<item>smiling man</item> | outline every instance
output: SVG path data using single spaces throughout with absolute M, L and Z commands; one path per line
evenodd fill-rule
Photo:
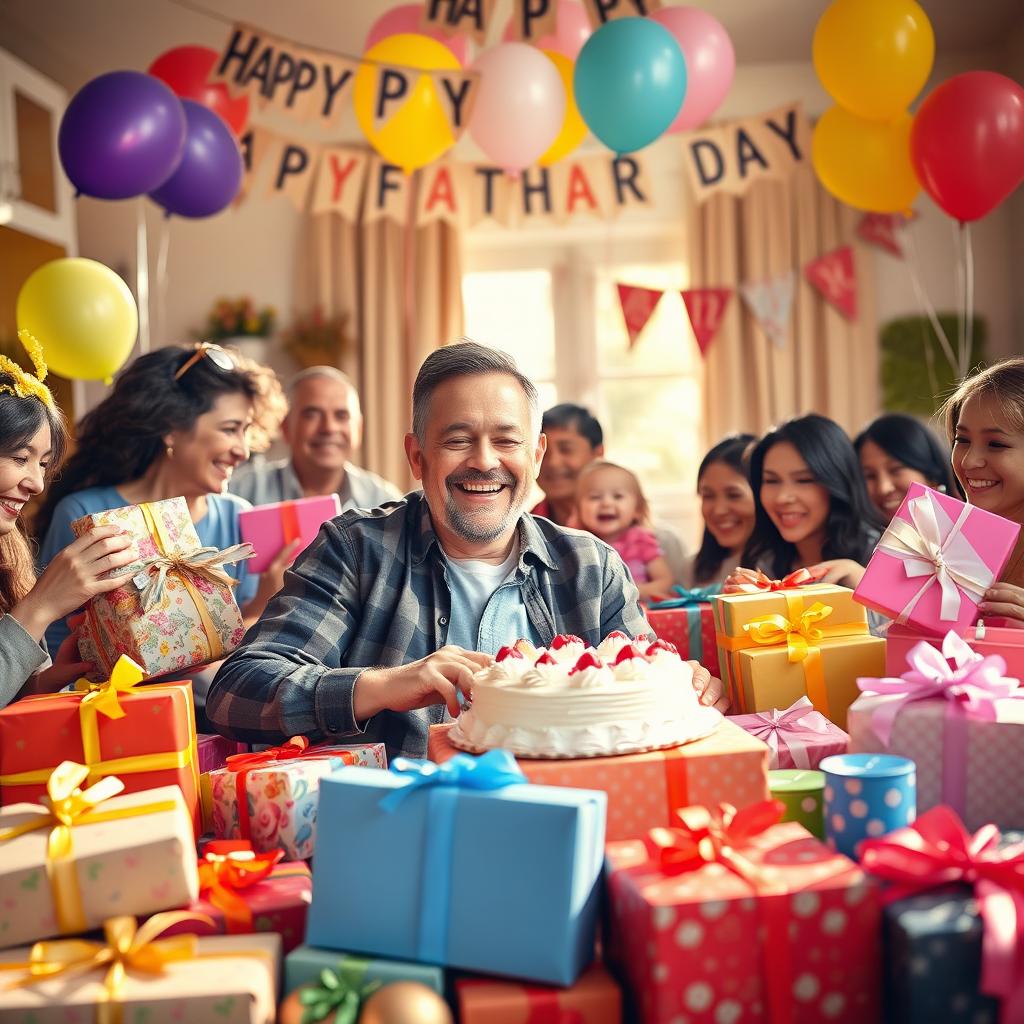
M 413 428 L 404 441 L 411 470 L 423 489 L 384 509 L 351 511 L 327 524 L 285 576 L 285 584 L 241 646 L 221 667 L 207 701 L 209 718 L 221 732 L 247 742 L 274 743 L 300 733 L 316 739 L 383 741 L 390 756 L 425 757 L 428 726 L 459 712 L 458 689 L 470 696 L 472 673 L 490 664 L 499 648 L 521 636 L 547 646 L 558 633 L 575 633 L 593 646 L 615 628 L 633 635 L 647 630 L 635 588 L 615 551 L 592 537 L 532 516 L 524 509 L 545 452 L 536 390 L 508 355 L 468 341 L 438 349 L 422 364 L 413 389 Z M 701 669 L 694 678 L 705 702 L 720 701 L 722 685 Z

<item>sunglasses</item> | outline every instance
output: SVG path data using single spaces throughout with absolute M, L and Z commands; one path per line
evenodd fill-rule
M 173 379 L 178 381 L 194 366 L 204 358 L 208 358 L 213 365 L 223 371 L 230 372 L 236 368 L 235 362 L 230 354 L 220 346 L 212 343 L 202 342 L 197 345 L 194 352 L 176 372 Z

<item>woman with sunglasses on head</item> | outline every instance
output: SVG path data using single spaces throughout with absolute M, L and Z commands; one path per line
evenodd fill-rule
M 85 515 L 127 505 L 184 497 L 202 545 L 222 549 L 240 542 L 239 512 L 251 505 L 225 490 L 234 470 L 248 458 L 251 451 L 267 448 L 283 417 L 286 405 L 276 376 L 268 369 L 216 346 L 203 343 L 193 348 L 169 346 L 139 357 L 120 374 L 107 398 L 83 418 L 78 429 L 77 450 L 50 491 L 36 523 L 41 540 L 40 563 L 44 565 L 75 540 L 69 524 Z M 293 552 L 289 547 L 259 578 L 249 574 L 244 561 L 224 566 L 239 581 L 235 594 L 247 625 L 258 618 L 270 597 L 282 585 L 283 573 Z M 68 626 L 56 620 L 46 632 L 51 648 L 68 636 Z

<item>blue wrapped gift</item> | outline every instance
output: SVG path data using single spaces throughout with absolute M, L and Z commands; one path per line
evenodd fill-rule
M 285 994 L 290 993 L 301 986 L 318 983 L 325 969 L 352 980 L 356 987 L 388 984 L 397 981 L 416 981 L 432 989 L 440 995 L 444 995 L 444 978 L 442 970 L 437 966 L 408 962 L 364 958 L 351 954 L 301 945 L 285 956 Z
M 387 772 L 354 767 L 322 781 L 313 896 L 305 939 L 309 945 L 442 965 L 559 985 L 571 985 L 593 958 L 603 862 L 607 796 L 605 792 L 528 784 L 511 754 L 496 749 L 478 758 L 460 754 L 442 764 L 398 758 Z

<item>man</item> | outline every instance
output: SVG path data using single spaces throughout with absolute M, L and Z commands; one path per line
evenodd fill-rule
M 358 393 L 347 376 L 331 366 L 314 366 L 298 373 L 288 385 L 289 411 L 282 425 L 282 433 L 291 450 L 290 458 L 241 470 L 231 481 L 228 489 L 256 505 L 261 505 L 319 495 L 338 494 L 343 511 L 353 508 L 373 508 L 402 496 L 398 489 L 377 475 L 353 465 L 350 460 L 361 444 L 363 421 Z
M 547 439 L 547 451 L 537 481 L 546 497 L 531 510 L 533 514 L 545 517 L 562 526 L 579 528 L 576 507 L 577 480 L 582 469 L 591 462 L 604 456 L 603 431 L 599 422 L 586 407 L 569 403 L 562 403 L 547 410 L 543 416 L 542 429 Z M 677 534 L 669 527 L 655 523 L 654 532 L 674 578 L 678 582 L 685 577 L 686 551 Z
M 499 647 L 522 636 L 546 646 L 561 632 L 575 633 L 593 646 L 615 628 L 633 635 L 648 630 L 631 580 L 616 553 L 595 538 L 526 514 L 525 506 L 545 451 L 536 390 L 507 355 L 469 341 L 435 350 L 420 367 L 413 393 L 413 428 L 404 441 L 409 465 L 423 487 L 389 508 L 348 512 L 324 526 L 316 542 L 300 555 L 264 615 L 219 671 L 208 698 L 208 713 L 218 731 L 248 742 L 275 743 L 299 733 L 315 739 L 384 741 L 389 756 L 425 757 L 428 726 L 460 711 L 459 689 L 469 699 L 473 672 L 490 664 Z M 694 682 L 707 704 L 721 700 L 721 683 L 700 669 Z

